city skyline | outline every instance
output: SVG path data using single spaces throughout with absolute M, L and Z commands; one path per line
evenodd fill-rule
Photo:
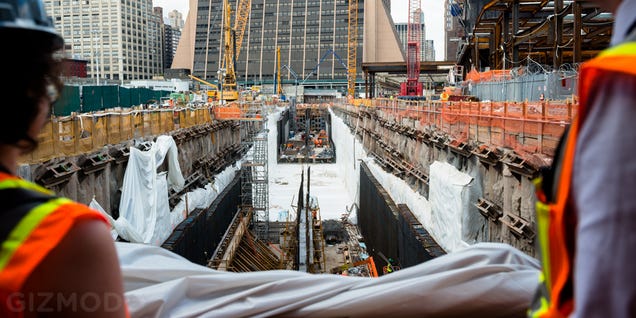
M 434 40 L 435 54 L 437 60 L 443 59 L 445 55 L 444 48 L 445 37 L 444 22 L 444 0 L 424 0 L 422 3 L 422 9 L 425 15 L 425 22 L 427 30 L 427 40 Z M 163 7 L 165 13 L 176 10 L 182 13 L 185 20 L 189 10 L 189 0 L 153 0 L 153 5 Z M 408 22 L 408 0 L 391 0 L 391 14 L 395 23 L 402 22 Z

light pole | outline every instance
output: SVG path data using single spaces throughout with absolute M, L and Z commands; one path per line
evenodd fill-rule
M 96 83 L 99 87 L 100 83 L 100 69 L 99 60 L 100 50 L 98 49 L 98 45 L 101 44 L 101 39 L 100 32 L 97 30 L 92 30 L 93 36 L 91 36 L 91 43 L 92 45 L 95 41 L 96 42 L 93 46 L 93 56 L 95 61 L 96 73 L 95 71 L 96 77 Z
M 219 91 L 220 95 L 219 98 L 220 104 L 223 104 L 223 86 L 224 79 L 226 75 L 226 69 L 224 68 L 219 68 L 217 71 L 219 86 Z

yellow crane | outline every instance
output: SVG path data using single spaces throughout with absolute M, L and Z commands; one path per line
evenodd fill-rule
M 222 79 L 221 84 L 222 99 L 232 101 L 238 99 L 238 95 L 236 76 L 236 60 L 240 53 L 243 38 L 250 12 L 251 0 L 240 0 L 237 5 L 237 9 L 233 27 L 231 27 L 232 11 L 228 0 L 224 0 L 223 33 L 223 46 L 224 52 L 219 71 L 219 75 Z
M 279 96 L 283 95 L 282 94 L 281 75 L 281 67 L 280 46 L 278 46 L 276 50 L 276 87 L 277 85 L 276 94 Z
M 348 78 L 348 95 L 355 98 L 355 89 L 357 70 L 356 64 L 357 62 L 358 30 L 358 0 L 349 0 L 348 25 Z

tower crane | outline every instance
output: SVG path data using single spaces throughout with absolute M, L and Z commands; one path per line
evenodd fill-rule
M 221 63 L 221 68 L 219 68 L 219 76 L 222 77 L 221 84 L 222 99 L 232 101 L 238 99 L 238 95 L 236 75 L 236 60 L 240 53 L 243 38 L 250 12 L 251 4 L 251 0 L 239 0 L 233 27 L 231 27 L 232 10 L 228 0 L 223 0 L 223 7 L 224 12 L 223 21 L 223 44 L 224 53 Z
M 347 78 L 348 80 L 348 95 L 354 97 L 355 97 L 355 88 L 357 69 L 356 65 L 357 59 L 358 31 L 358 0 L 349 0 L 348 25 L 348 68 L 347 66 L 348 74 Z
M 401 90 L 400 95 L 411 97 L 422 96 L 422 83 L 419 82 L 420 68 L 420 57 L 421 35 L 421 0 L 409 0 L 409 17 L 407 31 L 407 59 L 406 63 L 407 71 L 407 81 L 401 84 Z

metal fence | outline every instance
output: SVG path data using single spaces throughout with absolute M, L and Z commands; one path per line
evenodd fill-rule
M 157 91 L 146 88 L 126 88 L 116 85 L 99 85 L 101 86 L 89 85 L 76 86 L 70 85 L 65 85 L 62 91 L 59 99 L 53 106 L 53 115 L 60 116 L 67 116 L 73 113 L 82 113 L 100 111 L 116 107 L 128 108 L 144 104 L 158 103 L 162 97 L 170 96 L 171 91 Z
M 511 78 L 503 79 L 495 79 L 491 81 L 476 83 L 469 82 L 465 84 L 464 89 L 467 94 L 478 98 L 483 101 L 514 101 L 518 102 L 529 101 L 552 100 L 561 100 L 572 99 L 573 95 L 577 94 L 578 71 L 576 66 L 565 66 L 558 70 L 547 70 L 542 66 L 538 65 L 533 67 L 524 67 L 513 69 Z

